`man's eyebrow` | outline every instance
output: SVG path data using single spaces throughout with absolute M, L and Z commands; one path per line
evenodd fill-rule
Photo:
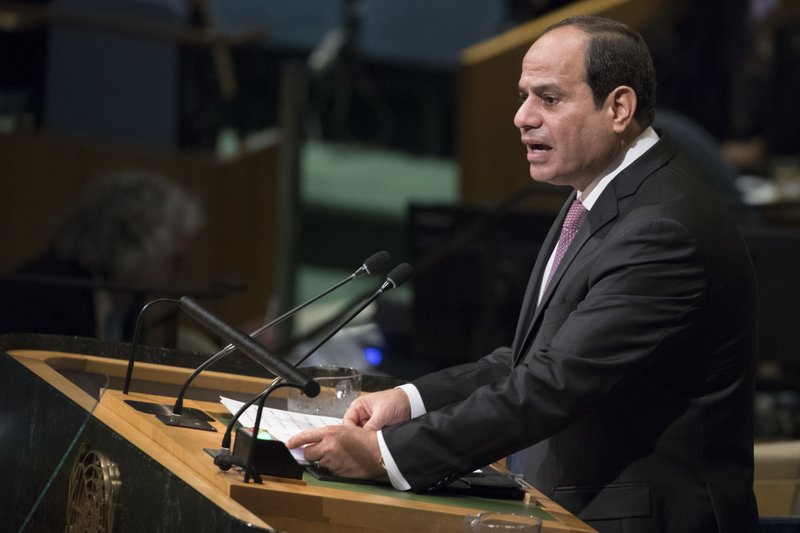
M 541 84 L 534 84 L 532 88 L 532 92 L 539 94 L 548 92 L 549 93 L 556 93 L 560 94 L 564 92 L 558 84 L 552 83 L 545 83 Z
M 530 92 L 537 94 L 546 93 L 548 92 L 562 94 L 565 92 L 560 88 L 560 86 L 554 83 L 543 83 L 541 84 L 534 84 L 531 86 L 525 86 L 521 84 L 518 85 L 518 92 L 522 94 L 523 93 L 527 93 L 530 89 Z

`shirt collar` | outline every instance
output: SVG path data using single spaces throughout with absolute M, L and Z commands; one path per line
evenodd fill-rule
M 577 193 L 577 197 L 586 209 L 590 210 L 604 190 L 619 173 L 630 165 L 637 159 L 658 142 L 659 138 L 653 127 L 648 127 L 640 134 L 620 157 L 602 173 L 589 184 L 584 190 Z

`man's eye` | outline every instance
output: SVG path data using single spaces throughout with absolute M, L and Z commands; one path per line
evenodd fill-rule
M 558 101 L 556 97 L 550 96 L 545 96 L 541 98 L 541 99 L 544 104 L 548 106 L 554 105 L 559 102 Z
M 517 100 L 517 104 L 520 105 L 526 100 L 527 96 L 527 95 L 523 93 L 519 93 L 518 96 Z

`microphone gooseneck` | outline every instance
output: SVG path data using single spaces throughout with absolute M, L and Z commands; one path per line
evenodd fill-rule
M 400 285 L 409 279 L 414 269 L 407 263 L 402 263 L 391 270 L 378 290 L 377 290 L 335 327 L 323 339 L 301 358 L 292 365 L 297 367 L 307 359 L 332 337 L 351 321 L 383 293 Z
M 122 393 L 126 396 L 129 392 L 134 366 L 136 350 L 138 346 L 141 335 L 142 326 L 145 313 L 151 306 L 163 303 L 179 304 L 179 300 L 172 298 L 158 298 L 145 304 L 139 312 L 135 325 L 134 331 L 131 344 L 131 351 L 128 362 Z
M 296 314 L 296 313 L 356 278 L 371 274 L 380 270 L 390 259 L 390 254 L 385 251 L 379 251 L 366 258 L 361 266 L 346 278 L 307 301 L 299 305 L 260 327 L 250 333 L 250 337 L 255 337 L 267 330 L 279 325 Z M 235 350 L 236 346 L 229 344 L 197 367 L 184 383 L 176 398 L 172 411 L 175 415 L 180 415 L 183 410 L 183 401 L 189 386 L 199 373 L 205 370 Z

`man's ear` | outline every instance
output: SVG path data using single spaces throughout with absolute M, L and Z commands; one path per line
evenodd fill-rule
M 631 121 L 634 120 L 634 116 L 637 106 L 637 97 L 635 92 L 630 86 L 619 86 L 610 93 L 607 100 L 610 117 L 612 121 L 614 131 L 618 133 L 624 132 L 629 126 Z

